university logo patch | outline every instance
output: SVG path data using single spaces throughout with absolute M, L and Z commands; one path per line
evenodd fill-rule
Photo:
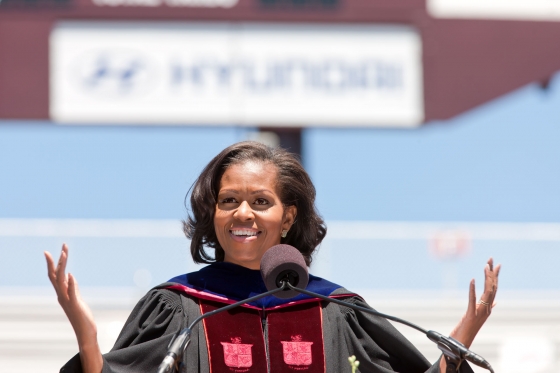
M 241 344 L 241 338 L 237 337 L 235 338 L 231 338 L 231 343 L 221 342 L 223 347 L 225 364 L 229 367 L 234 368 L 248 368 L 252 366 L 252 355 L 251 350 L 252 344 Z
M 283 352 L 284 362 L 289 365 L 302 366 L 307 366 L 312 364 L 312 359 L 311 346 L 314 342 L 303 342 L 301 335 L 291 336 L 292 341 L 281 341 L 283 348 Z

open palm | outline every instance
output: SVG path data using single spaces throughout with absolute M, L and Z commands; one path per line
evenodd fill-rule
M 66 244 L 63 244 L 61 254 L 56 268 L 52 255 L 48 252 L 44 252 L 47 262 L 48 276 L 57 294 L 58 301 L 68 318 L 73 328 L 77 338 L 80 351 L 80 357 L 84 372 L 90 373 L 97 373 L 101 372 L 102 366 L 102 359 L 97 340 L 97 328 L 91 310 L 83 300 L 80 295 L 77 280 L 69 273 L 65 273 L 68 256 L 68 248 Z

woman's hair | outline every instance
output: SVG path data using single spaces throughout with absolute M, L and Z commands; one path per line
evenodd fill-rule
M 311 264 L 313 252 L 326 235 L 326 226 L 316 210 L 315 205 L 315 188 L 309 176 L 300 163 L 296 156 L 281 148 L 272 148 L 257 142 L 247 141 L 230 145 L 210 161 L 191 188 L 192 192 L 190 197 L 191 213 L 183 223 L 184 234 L 191 240 L 191 254 L 195 263 L 203 263 L 222 262 L 224 258 L 224 251 L 217 239 L 214 224 L 214 218 L 221 178 L 227 168 L 232 165 L 252 161 L 265 163 L 274 165 L 277 169 L 277 191 L 284 207 L 295 205 L 297 209 L 297 216 L 286 237 L 281 239 L 281 243 L 291 245 L 297 248 L 303 255 L 307 264 Z M 210 255 L 204 250 L 206 246 L 214 249 L 214 256 Z

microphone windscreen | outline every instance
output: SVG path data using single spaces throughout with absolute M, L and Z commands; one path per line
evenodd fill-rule
M 269 291 L 275 289 L 279 288 L 281 284 L 280 280 L 288 276 L 292 285 L 305 289 L 309 281 L 308 269 L 303 256 L 297 249 L 292 246 L 283 244 L 279 244 L 272 247 L 265 252 L 261 260 L 260 269 L 266 287 Z M 300 294 L 295 290 L 286 290 L 274 294 L 277 298 L 286 299 L 292 298 Z

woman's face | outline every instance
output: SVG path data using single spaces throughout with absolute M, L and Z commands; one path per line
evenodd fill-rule
M 277 169 L 273 164 L 249 161 L 228 167 L 221 178 L 214 220 L 214 226 L 218 240 L 225 253 L 224 261 L 234 263 L 252 269 L 259 269 L 262 256 L 271 247 L 280 243 L 282 230 L 289 230 L 295 219 L 297 212 L 295 206 L 283 207 L 277 189 Z

